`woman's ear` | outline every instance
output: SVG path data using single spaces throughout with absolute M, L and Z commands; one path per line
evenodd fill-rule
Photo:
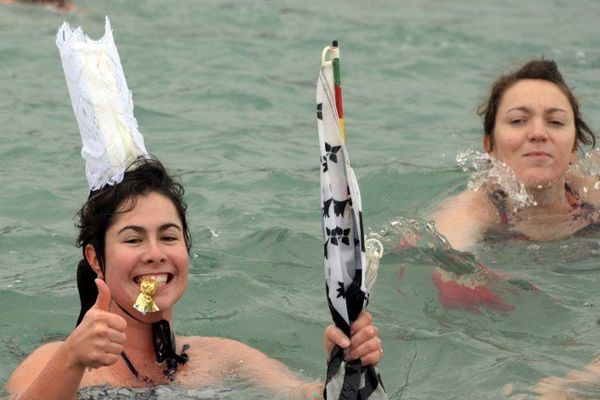
M 579 142 L 575 141 L 571 155 L 570 160 L 570 164 L 571 164 L 577 161 L 578 157 L 578 143 Z
M 90 243 L 85 246 L 85 256 L 88 263 L 96 274 L 98 278 L 104 280 L 103 272 L 100 266 L 100 262 L 95 249 Z
M 488 153 L 492 153 L 492 139 L 491 135 L 485 134 L 484 133 L 483 142 L 483 147 L 484 151 Z

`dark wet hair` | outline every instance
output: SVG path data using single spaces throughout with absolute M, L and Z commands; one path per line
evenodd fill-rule
M 83 256 L 77 267 L 77 283 L 81 304 L 81 311 L 77 322 L 78 326 L 87 311 L 94 305 L 98 294 L 95 282 L 96 275 L 85 258 L 85 247 L 90 243 L 94 248 L 102 270 L 104 273 L 105 241 L 105 235 L 117 214 L 129 211 L 134 208 L 137 196 L 141 196 L 153 193 L 157 193 L 169 198 L 175 207 L 182 224 L 185 243 L 189 253 L 191 246 L 191 237 L 187 221 L 187 205 L 184 199 L 184 189 L 182 185 L 171 177 L 163 166 L 158 160 L 151 158 L 139 158 L 128 169 L 120 183 L 91 192 L 86 202 L 79 211 L 77 215 L 77 225 L 79 232 L 76 242 L 77 246 L 82 248 Z M 123 210 L 118 209 L 127 202 L 127 208 Z
M 567 85 L 558 69 L 557 64 L 552 60 L 536 59 L 528 62 L 517 70 L 501 76 L 494 82 L 491 88 L 490 94 L 486 101 L 479 106 L 477 112 L 483 119 L 483 123 L 484 133 L 490 137 L 490 145 L 493 146 L 493 134 L 495 126 L 496 117 L 499 105 L 505 92 L 519 81 L 527 79 L 536 79 L 548 81 L 556 85 L 567 98 L 572 108 L 575 120 L 576 139 L 579 143 L 594 146 L 596 142 L 595 134 L 582 118 L 580 112 L 578 102 L 572 91 Z

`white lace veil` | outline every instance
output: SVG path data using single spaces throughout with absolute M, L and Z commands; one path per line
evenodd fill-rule
M 126 170 L 137 158 L 147 156 L 143 138 L 138 129 L 138 125 L 133 113 L 133 104 L 132 95 L 128 88 L 114 41 L 109 19 L 106 16 L 104 36 L 96 41 L 89 38 L 80 27 L 73 29 L 65 21 L 58 31 L 56 41 L 59 51 L 76 119 L 79 127 L 83 145 L 82 155 L 86 162 L 86 174 L 90 190 L 97 190 L 107 185 L 113 185 L 121 181 Z

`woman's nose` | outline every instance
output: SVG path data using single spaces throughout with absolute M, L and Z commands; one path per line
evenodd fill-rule
M 529 141 L 543 141 L 547 140 L 548 136 L 545 124 L 543 120 L 539 119 L 534 119 L 532 122 L 531 129 L 529 133 Z
M 144 255 L 144 261 L 148 263 L 159 263 L 165 260 L 166 257 L 163 251 L 159 241 L 149 241 L 148 246 Z

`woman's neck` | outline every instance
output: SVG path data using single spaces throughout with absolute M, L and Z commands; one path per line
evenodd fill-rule
M 565 179 L 561 179 L 559 182 L 543 185 L 529 186 L 527 189 L 528 194 L 531 196 L 535 203 L 533 207 L 528 207 L 528 211 L 538 212 L 559 211 L 564 209 L 569 211 L 570 207 L 565 192 Z
M 113 303 L 112 312 L 116 313 L 125 319 L 127 323 L 126 334 L 126 341 L 124 347 L 124 351 L 129 357 L 146 362 L 155 362 L 155 354 L 152 329 L 152 321 L 167 320 L 170 325 L 171 317 L 171 311 L 160 312 L 161 315 L 150 320 L 135 310 L 132 310 L 130 314 Z

